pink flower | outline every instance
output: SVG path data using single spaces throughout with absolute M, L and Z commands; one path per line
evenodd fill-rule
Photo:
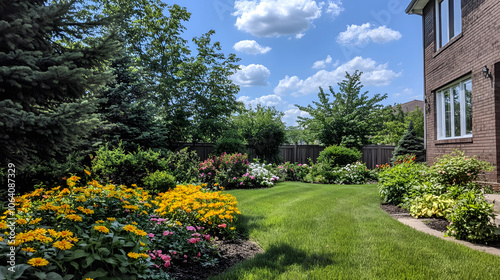
M 254 180 L 256 178 L 253 176 L 251 176 L 251 179 Z
M 186 229 L 190 231 L 196 231 L 196 228 L 192 226 L 187 226 Z
M 167 268 L 170 266 L 170 261 L 166 261 L 164 264 L 164 267 Z
M 185 255 L 184 254 L 184 258 L 187 258 L 189 256 Z
M 194 236 L 199 237 L 202 235 L 198 233 L 194 233 L 190 236 Z
M 243 182 L 240 182 L 240 185 L 243 185 Z
M 234 177 L 233 176 L 233 180 L 236 180 L 238 178 Z
M 165 231 L 163 233 L 164 236 L 168 236 L 170 234 L 175 234 L 173 232 Z
M 154 236 L 154 234 L 153 233 L 149 233 L 147 236 L 151 238 L 155 237 Z
M 221 224 L 217 226 L 221 228 L 225 228 L 228 226 L 225 224 Z
M 200 241 L 200 238 L 192 238 L 188 240 L 188 243 L 193 244 L 194 244 Z
M 467 173 L 467 176 L 471 176 L 471 174 L 469 173 Z
M 204 238 L 208 241 L 210 241 L 210 235 L 203 235 Z

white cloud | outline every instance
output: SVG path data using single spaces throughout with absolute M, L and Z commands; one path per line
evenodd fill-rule
M 314 69 L 322 69 L 326 68 L 327 64 L 330 64 L 332 62 L 332 58 L 329 54 L 325 60 L 321 60 L 314 62 L 313 66 L 311 67 Z
M 262 46 L 259 44 L 254 40 L 243 40 L 234 44 L 233 48 L 237 51 L 243 52 L 249 54 L 264 54 L 270 51 L 271 49 L 272 48 L 266 46 Z
M 274 92 L 275 94 L 282 95 L 290 93 L 294 96 L 307 95 L 305 94 L 317 93 L 319 87 L 328 88 L 326 87 L 333 86 L 345 78 L 345 72 L 352 73 L 357 70 L 363 72 L 361 79 L 362 84 L 366 86 L 384 86 L 389 85 L 392 80 L 401 74 L 388 69 L 388 64 L 378 64 L 370 58 L 363 58 L 358 56 L 354 58 L 346 63 L 339 66 L 335 69 L 331 71 L 321 70 L 309 77 L 303 80 L 296 76 L 291 77 L 287 76 L 279 81 L 279 85 L 275 87 Z
M 345 9 L 342 7 L 342 3 L 340 0 L 337 0 L 333 1 L 329 1 L 326 13 L 330 14 L 335 17 L 336 16 L 337 16 Z
M 270 72 L 265 66 L 258 64 L 251 64 L 247 66 L 241 65 L 239 70 L 234 74 L 230 78 L 234 83 L 243 87 L 260 86 L 267 86 L 269 83 L 265 80 L 270 76 Z
M 242 96 L 238 98 L 238 101 L 240 101 L 247 105 L 249 105 L 253 107 L 256 107 L 258 103 L 264 106 L 277 106 L 283 104 L 283 101 L 281 97 L 277 95 L 266 95 L 258 98 L 253 99 L 253 100 L 248 96 Z
M 386 43 L 391 41 L 398 40 L 402 37 L 401 33 L 393 30 L 384 26 L 380 26 L 376 28 L 369 23 L 365 23 L 360 26 L 354 24 L 347 27 L 346 31 L 340 33 L 337 38 L 337 42 L 343 45 L 362 45 L 366 44 L 370 42 L 381 43 Z
M 235 25 L 238 29 L 259 37 L 276 37 L 288 35 L 296 35 L 298 39 L 304 35 L 302 34 L 310 28 L 312 21 L 320 17 L 322 12 L 323 2 L 319 4 L 311 0 L 265 0 L 259 1 L 237 0 L 234 5 L 235 12 L 233 14 L 237 19 Z
M 292 108 L 285 111 L 284 110 L 284 115 L 282 119 L 286 124 L 288 126 L 297 126 L 297 120 L 299 116 L 302 117 L 310 117 L 310 114 L 301 110 L 297 108 Z

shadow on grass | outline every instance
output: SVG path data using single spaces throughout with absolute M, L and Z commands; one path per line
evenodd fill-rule
M 295 270 L 299 269 L 302 273 L 308 270 L 315 270 L 316 268 L 330 266 L 335 264 L 333 253 L 314 253 L 299 249 L 296 248 L 288 244 L 280 243 L 281 244 L 272 245 L 266 249 L 264 253 L 258 254 L 251 258 L 231 268 L 222 274 L 210 279 L 241 279 L 242 275 L 252 274 L 257 277 L 261 274 L 268 276 L 277 277 L 281 274 L 292 271 L 291 266 Z

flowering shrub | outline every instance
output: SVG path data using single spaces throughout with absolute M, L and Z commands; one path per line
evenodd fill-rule
M 402 203 L 410 190 L 413 184 L 417 184 L 423 180 L 422 176 L 427 169 L 427 166 L 413 161 L 403 162 L 396 164 L 391 168 L 382 169 L 379 173 L 379 183 L 378 181 L 379 192 L 384 202 L 394 204 L 396 205 Z
M 271 164 L 266 165 L 262 163 L 249 163 L 247 173 L 243 174 L 242 179 L 240 182 L 240 186 L 254 188 L 261 187 L 271 187 L 278 182 L 279 178 L 277 175 L 273 174 L 272 169 L 273 169 Z
M 214 251 L 209 242 L 214 233 L 224 238 L 233 236 L 235 231 L 233 224 L 239 211 L 236 206 L 236 199 L 230 195 L 205 191 L 201 186 L 180 186 L 152 198 L 147 191 L 134 185 L 130 187 L 112 184 L 102 185 L 94 180 L 84 185 L 80 183 L 81 178 L 72 175 L 67 181 L 67 187 L 47 189 L 41 188 L 16 198 L 16 232 L 14 242 L 9 242 L 10 232 L 0 232 L 0 261 L 5 264 L 12 247 L 16 258 L 16 277 L 23 277 L 29 279 L 63 279 L 75 277 L 75 279 L 121 277 L 146 278 L 159 272 L 154 269 L 160 267 L 167 268 L 176 263 L 200 261 L 208 265 L 214 262 Z M 7 212 L 0 219 L 0 230 L 10 229 Z M 10 273 L 5 266 L 0 266 L 0 274 Z
M 147 203 L 150 194 L 140 188 L 131 188 L 109 184 L 104 186 L 93 180 L 85 187 L 75 186 L 81 178 L 74 176 L 68 179 L 66 188 L 58 187 L 50 189 L 39 188 L 32 192 L 16 198 L 16 227 L 15 244 L 7 244 L 7 235 L 0 233 L 1 244 L 0 249 L 1 257 L 6 256 L 6 250 L 10 251 L 10 245 L 15 246 L 16 262 L 20 264 L 27 264 L 32 266 L 25 270 L 23 275 L 29 279 L 45 279 L 42 275 L 76 275 L 91 278 L 110 276 L 133 275 L 144 278 L 150 271 L 151 263 L 146 253 L 147 233 L 138 225 L 138 221 L 148 216 L 148 211 L 151 205 Z M 0 229 L 8 229 L 5 215 L 0 222 Z
M 277 166 L 277 170 L 281 181 L 304 181 L 306 176 L 309 172 L 310 167 L 306 164 L 300 164 L 287 162 L 285 163 Z
M 352 164 L 348 164 L 345 166 L 335 170 L 332 172 L 336 173 L 334 177 L 336 178 L 334 183 L 339 184 L 362 184 L 366 183 L 368 179 L 371 179 L 376 177 L 373 172 L 367 169 L 366 164 L 359 162 L 357 162 Z
M 153 212 L 161 218 L 165 218 L 176 223 L 180 226 L 185 225 L 195 226 L 204 228 L 215 234 L 223 236 L 232 236 L 235 228 L 231 225 L 235 223 L 236 215 L 241 213 L 237 207 L 237 202 L 235 197 L 229 194 L 223 194 L 220 192 L 212 192 L 206 191 L 199 185 L 190 185 L 186 186 L 182 185 L 178 185 L 175 189 L 160 194 L 155 198 L 151 202 L 158 207 Z
M 445 155 L 441 158 L 437 159 L 431 168 L 431 173 L 432 179 L 436 180 L 439 183 L 449 185 L 463 185 L 471 182 L 477 180 L 482 171 L 492 171 L 493 167 L 490 163 L 476 159 L 476 157 L 470 157 L 465 155 L 463 151 L 454 150 L 450 155 Z
M 227 188 L 235 188 L 239 187 L 239 183 L 242 180 L 236 180 L 242 177 L 242 175 L 246 173 L 249 163 L 247 159 L 247 155 L 239 153 L 235 154 L 228 154 L 224 153 L 219 156 L 214 156 L 200 163 L 199 172 L 199 177 L 200 181 L 207 184 L 210 188 L 217 187 L 216 184 L 220 187 Z

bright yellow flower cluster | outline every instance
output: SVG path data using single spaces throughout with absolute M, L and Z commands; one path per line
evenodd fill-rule
M 207 192 L 203 190 L 202 186 L 198 185 L 179 185 L 174 189 L 159 195 L 151 202 L 159 207 L 154 211 L 161 216 L 170 218 L 173 220 L 179 220 L 185 222 L 194 222 L 206 224 L 210 227 L 215 227 L 219 224 L 224 223 L 233 223 L 236 214 L 241 214 L 237 207 L 237 201 L 235 197 L 229 194 L 223 194 L 220 192 Z

